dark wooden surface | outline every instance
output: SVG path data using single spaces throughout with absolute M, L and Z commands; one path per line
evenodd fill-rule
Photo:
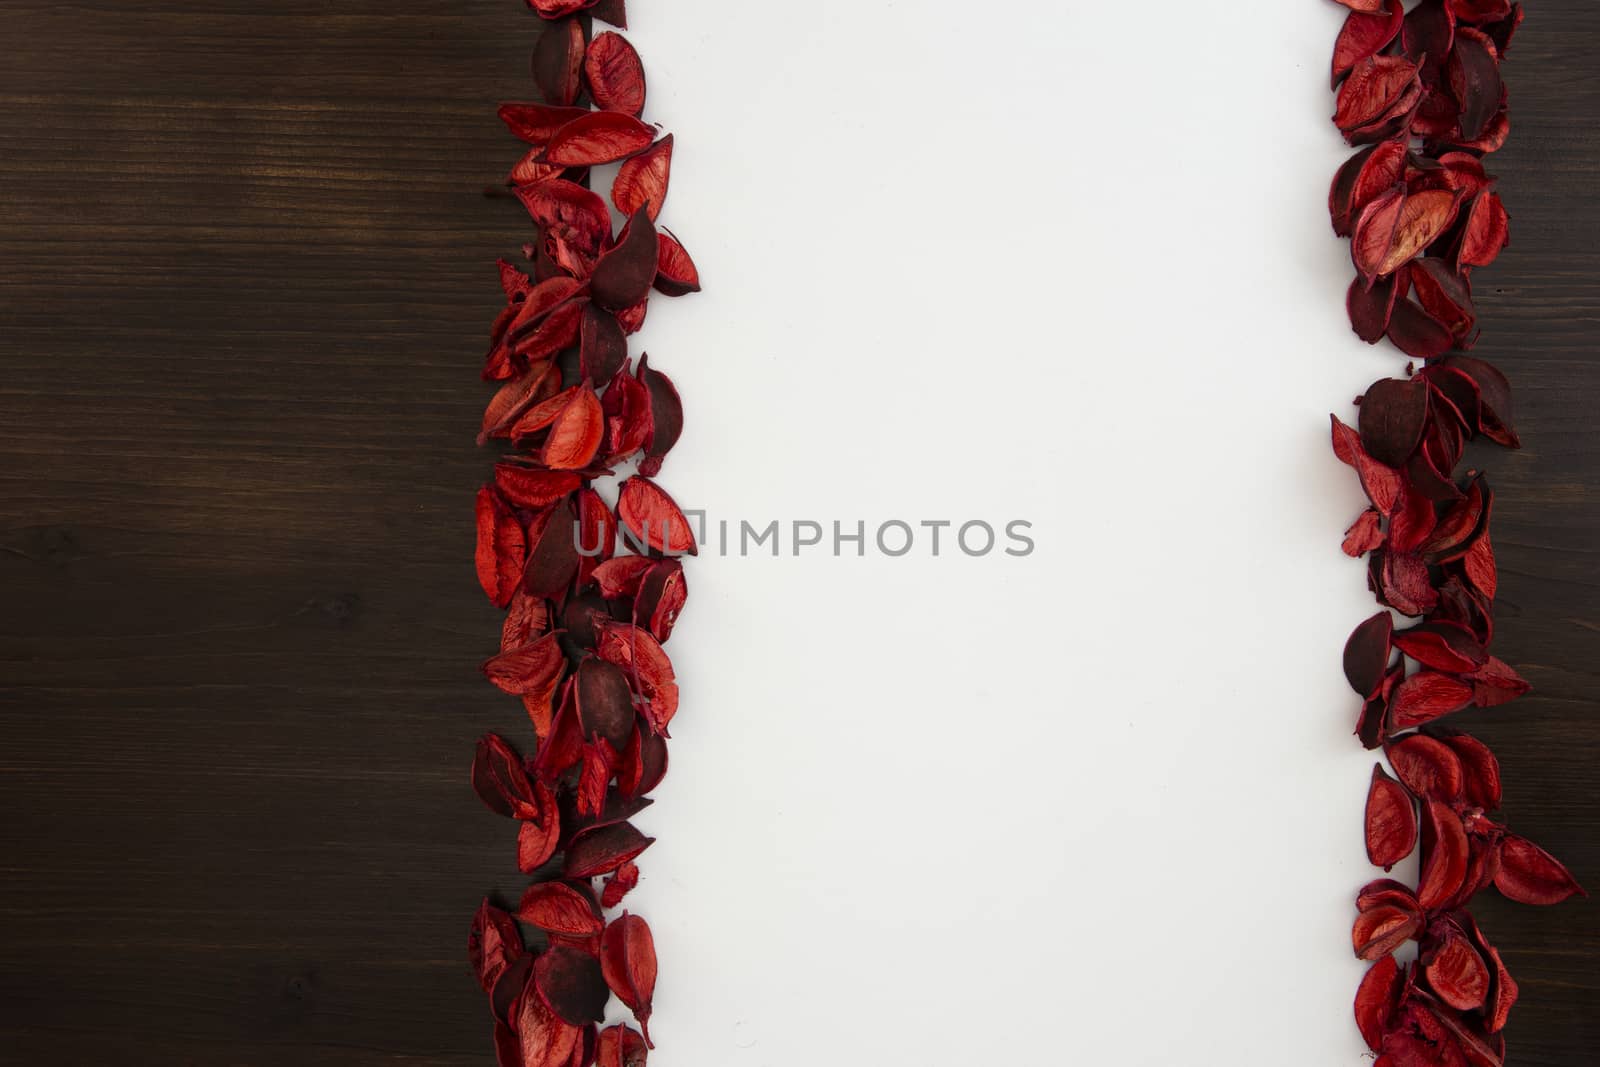
M 494 298 L 486 265 L 510 245 L 518 220 L 477 193 L 509 151 L 490 104 L 520 94 L 530 25 L 507 0 L 214 3 L 5 0 L 0 11 L 8 42 L 0 83 L 0 759 L 0 1062 L 22 1064 L 487 1064 L 485 1010 L 463 967 L 464 929 L 487 857 L 505 846 L 504 827 L 464 796 L 463 761 L 482 728 L 516 723 L 473 671 L 497 617 L 474 590 L 466 509 L 483 462 L 469 441 L 482 398 L 472 374 Z M 1500 652 L 1536 682 L 1537 696 L 1468 723 L 1500 752 L 1512 790 L 1509 817 L 1600 888 L 1599 697 L 1600 465 L 1600 366 L 1590 355 L 1600 320 L 1600 10 L 1582 0 L 1540 2 L 1513 53 L 1515 140 L 1495 164 L 1515 218 L 1515 243 L 1480 287 L 1487 346 L 1518 384 L 1525 452 L 1492 456 L 1503 589 Z M 1519 1065 L 1584 1067 L 1600 1047 L 1600 909 L 1585 904 L 1546 914 L 1489 898 L 1481 910 L 1525 992 L 1510 1034 Z

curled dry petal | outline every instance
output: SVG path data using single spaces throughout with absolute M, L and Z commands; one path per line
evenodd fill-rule
M 561 826 L 560 816 L 552 792 L 550 805 L 545 810 L 541 819 L 523 821 L 519 827 L 517 847 L 519 869 L 526 874 L 532 874 L 552 859 L 558 848 Z M 536 788 L 548 792 L 548 786 L 536 782 Z
M 1447 352 L 1456 342 L 1449 326 L 1434 317 L 1422 305 L 1408 299 L 1398 300 L 1391 313 L 1387 336 L 1392 343 L 1404 353 L 1417 359 L 1433 359 Z
M 469 959 L 484 993 L 491 993 L 497 980 L 513 962 L 526 951 L 520 931 L 512 917 L 485 898 L 474 917 L 469 937 L 468 949 Z
M 1375 344 L 1386 335 L 1400 293 L 1405 290 L 1409 274 L 1405 267 L 1395 273 L 1367 284 L 1359 277 L 1353 280 L 1347 292 L 1346 302 L 1348 315 L 1354 332 L 1367 344 Z
M 640 876 L 640 870 L 633 862 L 625 862 L 606 880 L 602 894 L 601 903 L 604 908 L 615 908 L 628 893 L 637 886 Z
M 669 188 L 674 138 L 668 135 L 653 145 L 623 163 L 612 186 L 612 202 L 623 215 L 631 216 L 642 208 L 646 209 L 652 221 L 658 218 Z
M 653 939 L 648 925 L 642 918 L 625 913 L 607 927 L 602 939 L 601 960 L 606 982 L 621 1001 L 630 1008 L 639 1022 L 648 1045 L 648 1026 L 657 974 L 657 967 Z
M 512 599 L 502 629 L 501 648 L 502 652 L 530 644 L 550 631 L 550 614 L 546 602 L 541 599 L 528 596 L 525 592 L 519 589 Z
M 1375 509 L 1369 508 L 1346 530 L 1342 548 L 1347 555 L 1358 557 L 1383 545 L 1384 536 L 1381 527 L 1381 514 Z
M 492 487 L 487 486 L 480 490 L 477 500 L 477 541 L 475 561 L 480 584 L 492 602 L 498 607 L 505 608 L 516 591 L 526 549 L 523 527 L 509 507 Z
M 586 382 L 575 388 L 574 394 L 557 414 L 551 423 L 546 441 L 540 453 L 540 460 L 547 468 L 572 470 L 585 468 L 596 456 L 603 440 L 605 425 L 601 404 L 593 389 Z
M 1352 247 L 1356 265 L 1366 279 L 1388 274 L 1411 260 L 1431 244 L 1455 219 L 1458 195 L 1446 190 L 1425 190 L 1409 195 L 1397 189 L 1375 200 L 1361 214 L 1356 224 Z
M 568 167 L 588 167 L 623 160 L 649 147 L 655 139 L 655 129 L 626 114 L 612 111 L 592 111 L 566 124 L 550 138 L 543 157 L 544 161 Z
M 518 917 L 523 921 L 548 932 L 574 937 L 584 937 L 598 934 L 604 929 L 604 922 L 588 896 L 561 882 L 547 882 L 530 886 L 524 894 L 518 908 Z
M 693 530 L 680 508 L 665 491 L 645 477 L 633 477 L 624 482 L 619 491 L 617 513 L 622 525 L 632 532 L 638 543 L 647 545 L 655 551 L 677 555 L 694 555 L 697 551 Z
M 515 191 L 533 221 L 542 228 L 554 231 L 590 257 L 597 256 L 612 234 L 610 214 L 604 200 L 597 194 L 574 182 L 557 178 Z
M 485 661 L 481 669 L 490 682 L 508 694 L 522 696 L 547 692 L 559 678 L 565 662 L 557 634 L 551 632 L 530 644 L 504 652 Z
M 600 630 L 596 650 L 600 657 L 621 667 L 635 690 L 645 697 L 642 715 L 652 731 L 664 736 L 677 710 L 679 694 L 673 669 L 668 656 L 651 633 L 636 626 L 618 623 L 604 625 Z
M 604 254 L 596 264 L 590 283 L 594 302 L 604 308 L 617 312 L 633 306 L 647 297 L 657 271 L 658 245 L 654 225 L 647 211 L 642 207 L 633 213 L 616 246 Z
M 1336 42 L 1332 64 L 1332 82 L 1335 86 L 1359 62 L 1377 54 L 1399 35 L 1405 15 L 1402 3 L 1395 0 L 1387 13 L 1368 13 L 1352 9 Z
M 628 679 L 619 666 L 601 659 L 589 657 L 580 664 L 575 676 L 575 689 L 579 718 L 586 736 L 603 738 L 619 751 L 627 747 L 636 721 Z
M 1498 50 L 1488 36 L 1473 27 L 1463 26 L 1457 28 L 1455 43 L 1448 60 L 1447 71 L 1452 96 L 1460 105 L 1459 128 L 1463 137 L 1470 141 L 1480 137 L 1503 105 L 1505 92 L 1500 73 Z
M 1393 512 L 1401 491 L 1402 480 L 1399 472 L 1378 462 L 1364 450 L 1357 432 L 1334 416 L 1330 415 L 1333 446 L 1336 456 L 1343 462 L 1355 468 L 1369 498 L 1377 509 L 1387 516 Z
M 1514 834 L 1507 834 L 1501 842 L 1499 868 L 1493 880 L 1495 886 L 1507 898 L 1525 904 L 1544 906 L 1553 905 L 1574 896 L 1588 895 L 1563 864 L 1533 842 Z
M 574 879 L 590 878 L 611 873 L 627 862 L 635 860 L 655 840 L 642 834 L 629 821 L 593 827 L 578 834 L 566 849 L 564 871 L 566 877 Z
M 1355 63 L 1339 92 L 1334 120 L 1337 126 L 1348 134 L 1371 125 L 1392 112 L 1418 84 L 1418 72 L 1416 66 L 1405 58 L 1393 56 L 1370 56 Z
M 1448 357 L 1443 364 L 1445 368 L 1457 371 L 1471 380 L 1477 388 L 1479 431 L 1497 443 L 1514 449 L 1521 446 L 1513 426 L 1513 412 L 1510 385 L 1503 373 L 1493 366 L 1477 358 L 1459 354 Z
M 1470 805 L 1488 811 L 1494 811 L 1500 807 L 1502 796 L 1499 765 L 1497 759 L 1484 743 L 1466 734 L 1446 733 L 1441 736 L 1441 741 L 1449 747 L 1459 760 L 1463 771 L 1463 794 Z
M 510 102 L 500 106 L 498 113 L 500 118 L 514 136 L 534 146 L 543 147 L 557 130 L 569 122 L 586 114 L 588 109 L 576 107 L 563 107 L 536 103 Z
M 1394 638 L 1394 645 L 1424 666 L 1447 672 L 1464 673 L 1475 671 L 1487 662 L 1488 656 L 1482 644 L 1469 629 L 1458 623 L 1440 621 L 1424 623 L 1397 633 Z
M 533 973 L 534 986 L 538 995 L 554 1015 L 569 1025 L 577 1027 L 603 1020 L 609 994 L 600 961 L 588 952 L 562 943 L 547 948 L 535 961 Z
M 1352 929 L 1352 944 L 1357 959 L 1374 960 L 1388 957 L 1406 941 L 1416 936 L 1422 925 L 1422 918 L 1418 912 L 1397 905 L 1380 904 L 1359 912 Z
M 1397 687 L 1392 711 L 1396 729 L 1406 729 L 1418 726 L 1461 710 L 1472 704 L 1474 688 L 1455 677 L 1436 671 L 1422 670 L 1408 678 Z
M 1417 894 L 1419 904 L 1426 910 L 1438 909 L 1456 897 L 1464 882 L 1468 867 L 1469 845 L 1461 820 L 1446 802 L 1430 798 L 1424 801 L 1422 864 Z
M 548 104 L 568 108 L 575 104 L 581 91 L 581 77 L 585 48 L 584 29 L 577 19 L 567 19 L 547 26 L 536 43 L 531 62 L 534 81 Z M 579 0 L 530 0 L 531 3 L 576 10 L 589 5 Z M 547 18 L 558 17 L 550 12 L 540 12 Z
M 700 281 L 697 269 L 692 259 L 682 245 L 672 234 L 664 230 L 657 234 L 658 246 L 657 274 L 653 283 L 656 290 L 667 296 L 680 296 L 700 291 Z
M 1464 788 L 1464 771 L 1459 758 L 1450 746 L 1431 736 L 1416 733 L 1389 745 L 1386 754 L 1399 779 L 1412 793 L 1425 798 L 1453 801 L 1461 796 Z
M 646 573 L 641 581 L 635 605 L 634 620 L 637 625 L 646 629 L 660 642 L 666 642 L 687 599 L 687 585 L 682 565 L 675 558 L 658 562 Z
M 602 595 L 608 599 L 632 598 L 636 595 L 645 574 L 654 566 L 656 561 L 646 556 L 630 555 L 617 557 L 597 567 L 594 572 L 594 578 L 600 589 Z
M 1358 1029 L 1371 1050 L 1378 1053 L 1391 1017 L 1398 1007 L 1404 981 L 1399 966 L 1392 955 L 1385 955 L 1367 971 L 1357 992 L 1354 1009 Z
M 582 479 L 574 473 L 543 470 L 502 463 L 495 467 L 495 486 L 512 503 L 523 508 L 542 508 L 559 501 L 580 487 Z
M 1474 946 L 1452 925 L 1446 924 L 1444 933 L 1428 954 L 1424 969 L 1429 985 L 1445 1003 L 1460 1011 L 1473 1011 L 1482 1007 L 1488 995 L 1491 977 L 1487 964 Z
M 1365 820 L 1365 841 L 1369 861 L 1388 870 L 1411 853 L 1417 844 L 1418 828 L 1414 802 L 1405 787 L 1384 772 L 1381 765 L 1375 765 L 1367 798 Z
M 1456 259 L 1457 271 L 1491 265 L 1509 242 L 1509 217 L 1498 194 L 1487 189 L 1476 196 L 1466 210 L 1466 221 Z
M 598 35 L 590 42 L 584 67 L 592 97 L 600 108 L 638 116 L 644 108 L 646 96 L 646 82 L 642 63 L 636 49 L 618 33 L 608 31 Z
M 647 1048 L 644 1038 L 630 1027 L 617 1025 L 601 1031 L 598 1037 L 596 1067 L 647 1067 Z
M 646 460 L 641 465 L 641 473 L 653 477 L 660 469 L 661 461 L 678 441 L 683 428 L 683 410 L 680 397 L 670 378 L 648 366 L 648 355 L 641 358 L 637 376 L 648 392 L 651 412 L 651 436 L 645 448 Z
M 539 818 L 541 811 L 538 798 L 516 751 L 500 735 L 488 734 L 478 740 L 471 775 L 473 788 L 485 805 L 497 814 L 522 819 Z
M 1362 446 L 1373 459 L 1390 467 L 1403 467 L 1421 442 L 1429 411 L 1429 389 L 1425 381 L 1415 379 L 1404 380 L 1380 379 L 1367 389 L 1360 406 L 1358 424 Z
M 1380 611 L 1357 626 L 1348 639 L 1344 650 L 1343 665 L 1346 678 L 1357 694 L 1366 697 L 1377 691 L 1384 678 L 1391 656 L 1390 640 L 1393 629 L 1392 615 L 1387 611 Z
M 523 587 L 530 594 L 536 596 L 556 596 L 566 591 L 576 576 L 580 560 L 576 544 L 577 534 L 576 514 L 570 499 L 563 499 L 551 509 L 540 533 L 531 546 L 523 576 Z
M 534 988 L 528 988 L 518 999 L 515 1030 L 520 1041 L 523 1067 L 568 1067 L 570 1059 L 581 1038 L 581 1029 L 558 1017 Z
M 590 303 L 585 309 L 580 329 L 580 368 L 593 386 L 602 387 L 619 372 L 627 360 L 628 344 L 626 335 L 614 314 Z

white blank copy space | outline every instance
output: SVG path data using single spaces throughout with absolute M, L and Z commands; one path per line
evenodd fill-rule
M 1325 222 L 1325 186 L 1344 154 L 1328 118 L 1327 63 L 1342 11 L 1332 4 L 1010 4 L 1001 19 L 947 0 L 759 4 L 741 0 L 641 0 L 630 13 L 650 82 L 649 117 L 678 135 L 672 190 L 663 216 L 698 260 L 707 292 L 653 307 L 643 340 L 684 394 L 689 428 L 660 479 L 684 504 L 731 523 L 1028 519 L 1038 548 L 1028 558 L 916 550 L 904 557 L 704 555 L 690 566 L 691 603 L 670 647 L 685 690 L 669 778 L 641 823 L 658 837 L 631 906 L 652 920 L 662 964 L 653 1030 L 663 1067 L 1046 1063 L 1354 1067 L 1363 1051 L 1347 1008 L 1362 970 L 1347 950 L 1353 891 L 1369 877 L 1358 830 L 1370 760 L 1350 736 L 1354 706 L 1337 667 L 1344 636 L 1371 608 L 1359 564 L 1339 554 L 1341 532 L 1360 510 L 1356 486 L 1328 454 L 1326 416 L 1398 363 L 1351 337 L 1341 309 L 1349 259 Z

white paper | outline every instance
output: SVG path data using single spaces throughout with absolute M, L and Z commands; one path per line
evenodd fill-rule
M 661 960 L 652 1063 L 660 1067 L 1044 1064 L 1356 1067 L 1364 1052 L 1348 1008 L 1363 969 L 1348 950 L 1354 891 L 1370 877 L 1359 829 L 1371 758 L 1351 736 L 1357 706 L 1338 669 L 1344 637 L 1372 608 L 1360 565 L 1338 549 L 1361 504 L 1355 480 L 1330 456 L 1327 419 L 1395 362 L 1354 339 L 1342 312 L 1350 260 L 1325 218 L 1327 182 L 1347 152 L 1329 123 L 1328 62 L 1343 10 L 1324 3 L 967 4 L 883 0 L 675 0 L 630 5 L 631 33 L 648 66 L 651 118 L 677 134 L 671 192 L 663 217 L 699 262 L 705 293 L 654 304 L 642 341 L 684 394 L 688 428 L 659 481 L 712 522 L 710 545 L 689 567 L 691 602 L 670 646 L 684 691 L 668 779 L 641 824 L 658 838 L 629 907 L 650 918 Z M 1001 530 L 994 553 L 930 552 L 924 520 L 987 521 Z M 783 523 L 783 556 L 739 555 L 738 527 Z M 892 519 L 917 529 L 913 551 L 890 558 L 869 542 Z M 832 553 L 832 522 L 868 527 L 866 557 Z M 1004 524 L 1031 522 L 1032 554 L 1006 556 Z M 825 542 L 792 555 L 793 521 L 821 523 Z

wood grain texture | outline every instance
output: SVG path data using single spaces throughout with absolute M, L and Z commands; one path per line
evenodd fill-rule
M 478 194 L 514 156 L 490 105 L 529 93 L 522 72 L 533 26 L 504 0 L 212 3 L 7 0 L 0 8 L 12 45 L 0 70 L 0 753 L 0 1063 L 245 1065 L 491 1064 L 485 1009 L 463 966 L 464 928 L 480 888 L 471 872 L 500 870 L 506 830 L 466 796 L 463 763 L 478 732 L 517 718 L 474 671 L 499 618 L 474 589 L 468 510 L 484 462 L 470 441 L 483 398 L 472 377 L 495 299 L 489 262 L 514 246 L 521 210 Z M 1516 134 L 1495 165 L 1514 218 L 1514 244 L 1479 287 L 1485 347 L 1517 384 L 1524 452 L 1485 455 L 1495 486 L 1503 589 L 1499 651 L 1536 683 L 1534 697 L 1466 722 L 1500 752 L 1510 787 L 1509 818 L 1600 888 L 1599 727 L 1600 439 L 1592 431 L 1600 371 L 1589 350 L 1600 315 L 1599 9 L 1580 0 L 1539 2 L 1511 57 Z M 1537 912 L 1487 897 L 1481 913 L 1525 991 L 1510 1034 L 1518 1065 L 1583 1067 L 1600 1047 L 1600 910 L 1590 903 Z

